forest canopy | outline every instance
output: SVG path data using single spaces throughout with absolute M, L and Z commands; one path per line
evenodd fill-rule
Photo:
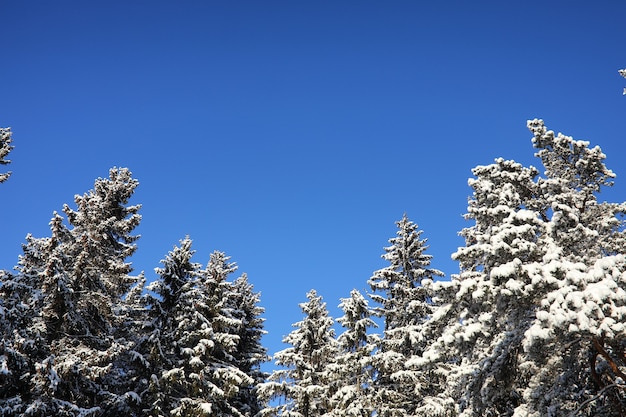
M 215 250 L 203 264 L 196 262 L 192 239 L 186 236 L 161 259 L 156 280 L 148 283 L 143 273 L 134 274 L 130 260 L 140 241 L 134 232 L 141 221 L 141 206 L 130 202 L 139 183 L 128 168 L 113 167 L 106 177 L 96 179 L 92 188 L 51 216 L 49 237 L 28 236 L 14 270 L 0 270 L 0 416 L 240 416 L 253 417 L 376 416 L 387 417 L 422 416 L 626 416 L 626 203 L 601 201 L 597 196 L 614 182 L 615 174 L 606 165 L 601 147 L 549 130 L 541 119 L 527 122 L 536 156 L 544 170 L 497 157 L 492 164 L 476 166 L 468 183 L 472 191 L 465 216 L 468 226 L 459 232 L 466 244 L 452 254 L 461 271 L 448 277 L 431 265 L 426 236 L 405 213 L 396 223 L 397 229 L 381 256 L 388 265 L 364 280 L 371 290 L 367 295 L 355 289 L 339 301 L 343 316 L 332 319 L 321 295 L 313 288 L 299 305 L 303 315 L 283 341 L 289 346 L 270 357 L 262 342 L 265 318 L 260 295 L 229 255 Z M 0 129 L 0 165 L 7 165 L 13 145 L 11 129 Z M 272 361 L 274 370 L 266 374 L 260 365 Z M 0 182 L 10 180 L 10 172 L 0 173 Z

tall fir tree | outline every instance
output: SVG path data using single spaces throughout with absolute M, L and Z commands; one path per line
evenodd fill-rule
M 268 375 L 261 370 L 261 365 L 270 359 L 266 349 L 262 343 L 262 336 L 267 333 L 264 329 L 265 320 L 262 316 L 265 310 L 260 304 L 260 294 L 254 291 L 254 287 L 248 280 L 247 275 L 243 274 L 233 282 L 232 290 L 229 296 L 233 318 L 240 322 L 237 333 L 238 341 L 233 353 L 233 362 L 236 367 L 250 377 L 252 381 L 250 385 L 241 387 L 233 399 L 234 406 L 242 415 L 251 417 L 257 415 L 264 406 L 264 402 L 258 397 L 257 386 L 266 380 Z
M 262 416 L 305 417 L 316 417 L 323 416 L 331 410 L 330 398 L 332 394 L 330 387 L 329 368 L 333 363 L 338 351 L 333 328 L 333 319 L 329 315 L 325 304 L 314 289 L 306 294 L 309 301 L 299 304 L 305 316 L 303 320 L 293 324 L 294 330 L 284 338 L 283 342 L 292 346 L 274 354 L 275 364 L 283 368 L 273 371 L 268 382 L 259 385 L 259 392 L 262 397 L 271 403 L 259 413 Z
M 145 414 L 156 416 L 197 416 L 208 415 L 249 416 L 250 410 L 258 404 L 241 404 L 248 398 L 241 392 L 249 392 L 256 382 L 254 378 L 241 369 L 242 364 L 235 361 L 236 350 L 239 346 L 243 314 L 233 302 L 232 296 L 233 286 L 226 278 L 237 269 L 222 252 L 213 252 L 206 268 L 202 270 L 199 264 L 192 262 L 191 240 L 187 238 L 163 260 L 163 267 L 156 270 L 161 278 L 148 287 L 159 296 L 151 298 L 149 304 L 152 317 L 152 332 L 142 348 L 152 369 L 149 390 L 144 394 Z M 251 371 L 256 364 L 253 359 L 249 364 Z
M 236 264 L 230 262 L 230 257 L 220 251 L 214 251 L 202 275 L 201 285 L 208 297 L 208 312 L 214 331 L 217 343 L 214 352 L 215 359 L 210 372 L 215 384 L 219 384 L 224 395 L 214 408 L 219 413 L 236 416 L 251 416 L 253 411 L 257 411 L 261 407 L 254 387 L 262 376 L 260 365 L 265 359 L 264 351 L 259 342 L 263 332 L 260 315 L 263 310 L 257 304 L 260 295 L 254 293 L 245 275 L 231 283 L 227 278 L 238 269 Z
M 9 415 L 16 414 L 20 410 L 24 403 L 23 397 L 29 394 L 29 385 L 24 376 L 32 372 L 32 363 L 29 359 L 30 350 L 38 345 L 38 341 L 28 337 L 28 328 L 33 328 L 32 323 L 33 318 L 36 314 L 33 308 L 41 297 L 37 287 L 37 283 L 19 274 L 15 274 L 4 270 L 0 270 L 0 411 L 0 415 Z M 11 161 L 6 158 L 13 148 L 12 144 L 12 133 L 10 128 L 0 128 L 0 165 L 8 165 Z M 0 183 L 5 182 L 10 176 L 12 172 L 0 173 Z
M 10 128 L 0 128 L 0 165 L 8 165 L 11 161 L 6 158 L 10 152 L 14 148 L 11 146 L 12 140 L 12 133 Z M 8 179 L 12 172 L 7 172 L 5 173 L 0 173 L 0 183 L 4 182 Z
M 432 297 L 421 282 L 431 282 L 437 277 L 443 276 L 443 272 L 429 268 L 432 257 L 424 252 L 427 250 L 426 239 L 421 238 L 422 231 L 405 214 L 401 220 L 396 223 L 398 230 L 395 237 L 389 240 L 391 245 L 385 248 L 385 253 L 382 257 L 389 262 L 389 266 L 375 272 L 368 282 L 374 292 L 371 296 L 374 301 L 380 304 L 378 315 L 384 318 L 384 333 L 379 347 L 372 358 L 376 373 L 374 384 L 376 415 L 383 417 L 400 417 L 413 415 L 421 400 L 423 393 L 429 386 L 428 376 L 417 369 L 409 369 L 406 364 L 412 357 L 421 355 L 426 347 L 427 342 L 421 335 L 421 328 L 424 323 L 433 313 Z
M 339 348 L 339 353 L 335 361 L 329 365 L 329 378 L 332 386 L 331 409 L 328 415 L 333 416 L 370 417 L 374 411 L 371 402 L 372 397 L 373 371 L 371 356 L 379 341 L 378 336 L 370 333 L 370 329 L 377 327 L 376 323 L 372 318 L 374 314 L 367 300 L 358 290 L 354 289 L 350 292 L 350 297 L 341 299 L 339 306 L 345 314 L 336 320 L 344 329 L 337 339 Z
M 155 269 L 160 278 L 147 287 L 156 297 L 148 296 L 149 333 L 139 350 L 144 354 L 148 373 L 149 389 L 142 393 L 145 414 L 153 416 L 166 416 L 182 406 L 183 400 L 193 395 L 193 391 L 201 392 L 200 374 L 194 371 L 185 376 L 184 363 L 189 362 L 189 358 L 183 356 L 182 351 L 187 346 L 179 346 L 181 333 L 193 332 L 207 343 L 198 343 L 197 354 L 207 353 L 207 344 L 212 343 L 213 335 L 212 330 L 206 323 L 201 327 L 201 323 L 205 321 L 196 308 L 196 301 L 203 298 L 201 292 L 197 286 L 197 280 L 201 265 L 191 261 L 194 253 L 191 248 L 192 241 L 186 238 L 161 261 L 164 267 Z M 191 356 L 194 352 L 192 348 L 186 355 Z M 196 401 L 195 407 L 203 403 Z M 211 406 L 207 398 L 207 407 Z M 203 363 L 199 358 L 196 362 Z
M 2 339 L 0 349 L 0 415 L 20 415 L 36 396 L 30 376 L 35 373 L 35 363 L 37 359 L 44 359 L 48 353 L 45 326 L 41 315 L 42 303 L 41 278 L 45 263 L 43 256 L 50 244 L 51 238 L 42 238 L 36 239 L 29 235 L 23 247 L 23 254 L 18 262 L 17 273 L 1 272 L 0 283 L 0 330 Z
M 449 375 L 447 396 L 458 399 L 462 410 L 471 415 L 509 415 L 519 403 L 520 374 L 516 366 L 522 339 L 531 322 L 534 310 L 534 294 L 524 291 L 530 277 L 525 267 L 541 260 L 545 251 L 538 239 L 545 229 L 538 213 L 528 208 L 536 193 L 534 179 L 538 173 L 535 168 L 525 168 L 520 164 L 500 158 L 490 165 L 476 167 L 473 171 L 476 178 L 468 181 L 474 192 L 469 202 L 467 218 L 475 221 L 474 225 L 460 232 L 467 244 L 452 255 L 461 265 L 461 274 L 453 276 L 456 292 L 455 308 L 458 316 L 448 316 L 449 328 L 444 332 L 435 349 L 445 352 L 454 365 Z
M 138 279 L 129 275 L 132 266 L 126 260 L 135 250 L 134 242 L 138 237 L 130 235 L 140 221 L 139 206 L 127 205 L 138 183 L 127 169 L 110 169 L 109 178 L 96 180 L 93 190 L 75 198 L 78 209 L 74 210 L 65 205 L 64 210 L 71 227 L 64 226 L 60 215 L 55 214 L 52 221 L 52 237 L 43 258 L 45 266 L 41 273 L 42 303 L 41 313 L 43 318 L 49 352 L 47 357 L 34 363 L 37 372 L 33 378 L 37 393 L 41 394 L 31 408 L 35 415 L 110 415 L 127 410 L 127 401 L 133 401 L 135 397 L 105 384 L 112 374 L 124 371 L 115 368 L 116 359 L 125 352 L 126 346 L 117 339 L 119 324 L 116 310 L 123 301 L 122 297 Z
M 214 331 L 216 343 L 213 353 L 215 359 L 210 368 L 210 374 L 215 384 L 219 386 L 224 395 L 214 408 L 214 412 L 236 416 L 242 416 L 249 412 L 250 405 L 240 403 L 250 392 L 255 383 L 255 379 L 246 372 L 248 363 L 243 362 L 247 352 L 237 350 L 241 345 L 241 335 L 245 334 L 244 321 L 245 314 L 241 309 L 242 305 L 235 300 L 239 296 L 233 290 L 233 283 L 227 280 L 229 276 L 237 270 L 236 264 L 230 262 L 230 257 L 220 251 L 214 251 L 210 256 L 210 260 L 204 270 L 200 284 L 208 298 L 207 313 Z M 251 345 L 251 350 L 256 350 Z M 253 373 L 258 372 L 255 368 Z

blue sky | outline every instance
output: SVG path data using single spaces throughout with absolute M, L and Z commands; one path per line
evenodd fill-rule
M 46 237 L 52 212 L 89 188 L 113 166 L 128 166 L 141 183 L 132 203 L 142 203 L 139 248 L 132 260 L 135 269 L 154 279 L 153 269 L 178 240 L 188 235 L 194 240 L 197 262 L 206 263 L 213 249 L 227 252 L 261 293 L 269 333 L 265 341 L 271 352 L 287 347 L 280 340 L 302 316 L 298 304 L 313 287 L 322 295 L 336 318 L 338 301 L 354 288 L 365 291 L 372 272 L 387 265 L 380 257 L 403 212 L 419 225 L 429 242 L 434 266 L 449 275 L 459 270 L 449 256 L 463 243 L 456 233 L 468 224 L 462 219 L 471 190 L 466 186 L 471 168 L 500 157 L 537 165 L 525 120 L 542 117 L 550 128 L 600 145 L 607 155 L 607 165 L 618 174 L 615 187 L 603 197 L 612 201 L 626 201 L 625 122 L 626 100 L 621 94 L 626 82 L 616 71 L 626 66 L 625 2 L 619 1 L 488 1 L 386 1 L 225 1 L 6 1 L 1 2 L 0 126 L 12 127 L 15 149 L 11 154 L 13 176 L 2 186 L 0 268 L 11 268 L 16 262 L 26 233 Z

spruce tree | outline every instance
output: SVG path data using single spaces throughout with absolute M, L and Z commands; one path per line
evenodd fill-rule
M 145 298 L 146 278 L 142 271 L 137 278 L 137 282 L 114 308 L 116 320 L 115 338 L 118 352 L 113 358 L 109 371 L 102 380 L 103 385 L 113 387 L 116 395 L 110 397 L 106 415 L 143 416 L 143 405 L 141 399 L 141 394 L 146 388 L 148 384 L 145 369 L 150 365 L 144 359 L 140 352 L 139 347 L 146 336 L 146 322 L 147 314 L 145 306 Z
M 64 226 L 61 216 L 55 214 L 52 223 L 52 238 L 44 256 L 45 262 L 41 278 L 42 298 L 42 313 L 49 352 L 48 356 L 34 365 L 38 371 L 34 377 L 35 391 L 41 393 L 47 415 L 108 415 L 127 411 L 127 402 L 136 400 L 134 395 L 120 392 L 118 386 L 107 386 L 106 381 L 115 380 L 115 373 L 124 372 L 114 367 L 120 355 L 124 354 L 127 346 L 118 339 L 119 324 L 116 312 L 123 301 L 122 297 L 139 278 L 130 276 L 131 266 L 125 259 L 134 252 L 136 237 L 130 234 L 139 222 L 138 206 L 126 205 L 138 184 L 128 169 L 114 169 L 109 172 L 109 178 L 96 180 L 93 190 L 75 198 L 77 209 L 64 208 L 70 227 Z
M 456 317 L 448 317 L 449 327 L 434 350 L 444 351 L 454 365 L 449 375 L 447 395 L 458 399 L 462 408 L 472 415 L 509 415 L 519 403 L 520 374 L 516 366 L 522 339 L 531 322 L 534 310 L 534 294 L 525 291 L 525 286 L 529 281 L 529 274 L 524 267 L 541 260 L 545 250 L 538 240 L 544 229 L 540 215 L 529 208 L 535 195 L 534 179 L 538 173 L 535 168 L 525 168 L 520 164 L 500 158 L 490 165 L 477 167 L 472 171 L 476 177 L 468 182 L 474 191 L 465 218 L 474 220 L 475 224 L 459 233 L 466 239 L 466 247 L 460 248 L 452 257 L 460 262 L 461 273 L 452 277 L 457 291 L 455 303 Z
M 17 273 L 1 272 L 0 301 L 0 335 L 2 339 L 0 348 L 0 415 L 20 415 L 28 405 L 35 401 L 37 395 L 33 388 L 31 377 L 35 372 L 35 361 L 46 357 L 48 352 L 45 328 L 41 315 L 42 302 L 41 279 L 44 263 L 43 255 L 50 244 L 50 238 L 36 239 L 29 235 L 17 267 Z
M 6 158 L 10 152 L 14 148 L 11 146 L 12 140 L 12 133 L 10 128 L 0 128 L 0 165 L 8 165 L 11 161 Z M 0 173 L 0 183 L 1 183 L 7 180 L 11 174 L 11 172 L 7 172 L 5 173 Z
M 426 374 L 417 369 L 407 368 L 407 362 L 414 356 L 420 356 L 428 344 L 421 335 L 421 328 L 424 323 L 433 313 L 432 297 L 421 282 L 431 282 L 437 277 L 443 276 L 443 272 L 429 268 L 432 257 L 424 252 L 428 249 L 425 239 L 421 239 L 422 231 L 418 230 L 417 225 L 409 220 L 406 214 L 396 223 L 398 230 L 395 237 L 390 239 L 391 246 L 385 248 L 385 253 L 382 257 L 389 262 L 389 266 L 375 272 L 368 282 L 374 292 L 370 297 L 381 306 L 377 310 L 379 316 L 384 317 L 384 333 L 379 347 L 372 357 L 376 373 L 374 384 L 374 405 L 378 416 L 386 417 L 407 416 L 413 415 L 430 383 Z
M 250 397 L 251 391 L 259 377 L 257 365 L 260 365 L 258 354 L 263 350 L 256 344 L 259 328 L 260 323 L 250 313 L 259 312 L 249 301 L 253 301 L 255 296 L 250 292 L 251 288 L 247 287 L 242 294 L 237 294 L 237 288 L 228 280 L 229 276 L 237 270 L 236 264 L 230 262 L 230 257 L 220 251 L 214 251 L 201 275 L 200 285 L 207 296 L 206 315 L 212 325 L 216 343 L 213 349 L 214 360 L 207 371 L 214 384 L 219 387 L 221 395 L 214 398 L 213 412 L 219 415 L 248 416 L 252 408 L 256 408 L 255 397 Z M 250 297 L 246 302 L 238 302 L 239 296 Z M 237 350 L 245 347 L 241 344 L 244 335 L 247 350 Z M 238 284 L 246 287 L 246 282 L 242 281 Z M 249 323 L 246 319 L 253 319 Z M 244 402 L 251 399 L 251 403 Z M 246 329 L 246 325 L 252 326 Z
M 191 261 L 194 252 L 191 248 L 192 241 L 186 238 L 161 261 L 164 267 L 155 269 L 160 278 L 147 287 L 156 297 L 148 297 L 149 333 L 140 348 L 147 366 L 149 385 L 149 389 L 143 393 L 144 414 L 154 416 L 165 416 L 182 405 L 182 401 L 193 388 L 201 382 L 198 372 L 185 376 L 183 366 L 185 359 L 182 355 L 183 346 L 179 345 L 180 333 L 192 331 L 203 336 L 201 340 L 212 341 L 212 329 L 206 324 L 201 328 L 198 322 L 195 300 L 203 298 L 196 281 L 201 265 Z M 199 344 L 198 353 L 205 353 L 207 349 L 205 344 Z
M 145 413 L 155 416 L 187 416 L 218 415 L 241 416 L 249 415 L 250 406 L 242 407 L 242 391 L 249 391 L 256 381 L 237 366 L 235 356 L 240 338 L 243 314 L 233 307 L 231 296 L 232 285 L 226 278 L 237 269 L 222 252 L 213 252 L 206 268 L 202 270 L 199 264 L 192 262 L 191 240 L 187 238 L 162 261 L 163 267 L 156 270 L 161 278 L 148 287 L 159 296 L 150 298 L 149 304 L 152 320 L 152 332 L 142 348 L 153 372 L 148 391 L 144 393 Z
M 230 299 L 232 316 L 241 323 L 236 332 L 238 336 L 237 346 L 233 353 L 233 362 L 236 367 L 250 377 L 252 381 L 250 385 L 241 387 L 238 393 L 233 399 L 234 407 L 245 416 L 254 416 L 263 408 L 264 403 L 258 396 L 256 387 L 267 379 L 267 374 L 261 370 L 261 365 L 269 360 L 267 350 L 262 344 L 262 338 L 265 333 L 264 326 L 265 319 L 261 317 L 265 310 L 260 304 L 260 294 L 254 291 L 254 287 L 248 280 L 247 275 L 244 274 L 233 282 L 232 290 L 228 298 Z
M 373 369 L 370 357 L 378 342 L 378 336 L 370 334 L 369 330 L 378 326 L 372 318 L 373 312 L 364 296 L 356 288 L 350 292 L 350 297 L 341 299 L 340 307 L 345 314 L 336 320 L 345 330 L 337 338 L 339 349 L 339 353 L 335 361 L 329 365 L 329 378 L 331 382 L 332 391 L 330 416 L 337 416 L 370 417 L 374 411 L 371 402 L 372 395 Z
M 293 324 L 294 330 L 284 338 L 283 342 L 292 346 L 274 354 L 275 364 L 282 368 L 274 371 L 270 376 L 268 382 L 259 386 L 259 392 L 263 399 L 270 401 L 270 405 L 263 409 L 259 415 L 264 416 L 305 417 L 317 417 L 325 415 L 330 409 L 330 398 L 332 394 L 330 388 L 329 367 L 333 363 L 338 351 L 333 328 L 333 319 L 329 315 L 325 304 L 314 289 L 306 294 L 309 301 L 299 304 L 305 316 L 303 320 Z

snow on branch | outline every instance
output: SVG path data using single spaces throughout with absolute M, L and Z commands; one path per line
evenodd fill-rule
M 10 163 L 11 161 L 5 158 L 10 152 L 13 148 L 11 145 L 12 139 L 11 140 L 12 133 L 10 128 L 0 128 L 0 165 L 5 165 Z M 0 183 L 1 183 L 7 180 L 11 174 L 11 172 L 7 172 L 5 173 L 0 173 Z

